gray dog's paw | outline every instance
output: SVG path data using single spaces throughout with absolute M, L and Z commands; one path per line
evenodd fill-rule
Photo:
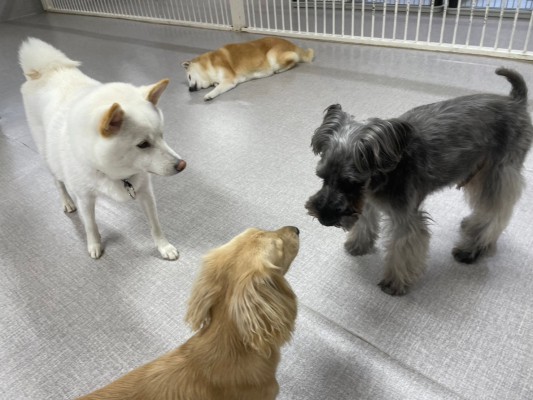
M 388 294 L 392 296 L 400 296 L 405 295 L 408 291 L 408 287 L 404 285 L 399 284 L 383 279 L 384 280 L 380 281 L 378 285 L 384 293 Z

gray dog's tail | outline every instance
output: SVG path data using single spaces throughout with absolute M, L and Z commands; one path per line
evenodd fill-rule
M 510 93 L 510 97 L 520 102 L 527 102 L 528 91 L 527 86 L 521 74 L 513 70 L 501 67 L 496 70 L 495 73 L 502 76 L 506 77 L 511 84 L 512 85 L 512 89 Z

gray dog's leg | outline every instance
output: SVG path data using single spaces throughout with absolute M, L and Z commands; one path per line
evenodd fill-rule
M 379 213 L 377 209 L 368 203 L 364 206 L 363 211 L 358 220 L 350 230 L 347 236 L 347 239 L 344 245 L 347 252 L 354 256 L 357 256 L 369 253 L 373 250 L 375 241 L 378 236 L 379 230 Z
M 417 210 L 411 213 L 396 215 L 391 215 L 389 220 L 390 226 L 388 241 L 386 245 L 387 251 L 385 262 L 385 274 L 383 280 L 378 284 L 384 292 L 391 295 L 402 295 L 406 293 L 409 286 L 415 282 L 425 271 L 426 265 L 426 260 L 429 246 L 430 234 L 427 225 L 427 216 L 422 212 Z

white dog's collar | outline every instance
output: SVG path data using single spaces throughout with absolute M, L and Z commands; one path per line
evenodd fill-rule
M 123 179 L 122 181 L 124 185 L 124 187 L 132 199 L 135 199 L 136 195 L 136 194 L 135 190 L 133 186 L 128 180 L 129 179 Z

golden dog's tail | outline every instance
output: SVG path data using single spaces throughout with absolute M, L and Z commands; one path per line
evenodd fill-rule
M 308 63 L 312 62 L 314 58 L 314 50 L 309 48 L 308 49 L 304 49 L 298 48 L 298 54 L 301 60 L 302 61 Z
M 49 44 L 39 39 L 30 37 L 23 42 L 19 50 L 19 62 L 25 75 L 28 80 L 34 80 L 39 78 L 48 72 L 64 68 L 77 68 L 81 63 L 70 59 L 63 53 Z

